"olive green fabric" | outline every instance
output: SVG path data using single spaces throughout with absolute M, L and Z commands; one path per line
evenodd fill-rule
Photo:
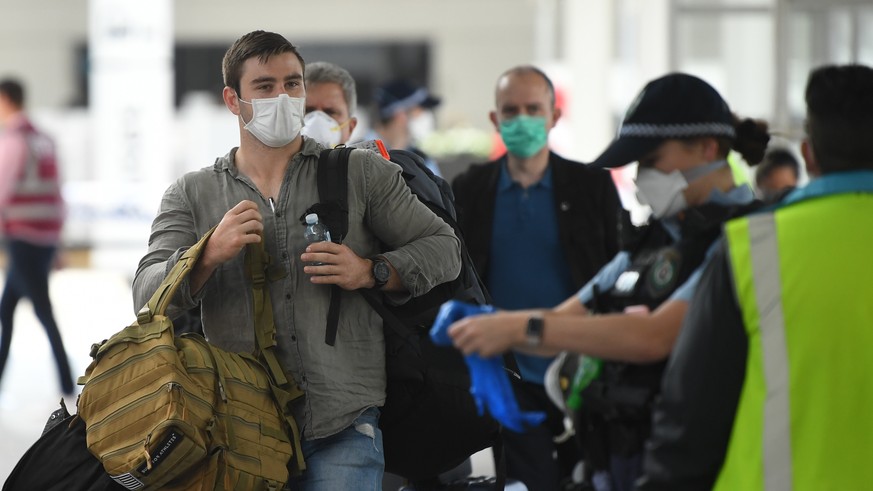
M 255 316 L 259 355 L 230 353 L 210 345 L 199 335 L 174 336 L 172 323 L 163 313 L 182 280 L 194 265 L 212 231 L 183 255 L 134 322 L 92 350 L 93 361 L 80 381 L 84 387 L 78 403 L 79 416 L 86 422 L 88 447 L 115 480 L 130 489 L 279 490 L 289 479 L 289 467 L 300 472 L 304 468 L 297 425 L 291 416 L 290 403 L 302 395 L 302 391 L 279 368 L 271 349 L 275 342 L 275 328 L 270 317 L 262 313 L 272 311 L 265 289 L 267 260 L 262 246 L 248 249 L 254 296 L 264 308 Z

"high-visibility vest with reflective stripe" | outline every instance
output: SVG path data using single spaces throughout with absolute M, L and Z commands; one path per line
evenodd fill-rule
M 38 131 L 26 121 L 21 128 L 16 129 L 26 141 L 28 150 L 27 160 L 10 199 L 3 208 L 3 218 L 4 232 L 7 237 L 23 239 L 32 242 L 52 244 L 59 240 L 64 218 L 64 205 L 60 188 L 54 142 L 47 136 Z
M 854 490 L 873 489 L 873 193 L 858 192 L 827 195 L 799 202 L 776 210 L 735 220 L 726 224 L 726 236 L 736 293 L 748 338 L 748 353 L 745 378 L 726 458 L 714 489 L 721 491 L 792 490 Z

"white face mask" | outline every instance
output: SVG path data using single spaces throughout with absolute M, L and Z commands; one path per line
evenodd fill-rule
M 306 114 L 303 121 L 304 125 L 301 134 L 315 140 L 327 148 L 333 148 L 341 143 L 342 135 L 342 130 L 346 123 L 341 124 L 322 111 L 313 111 Z
M 642 168 L 637 169 L 637 176 L 635 180 L 638 198 L 641 202 L 650 206 L 653 214 L 656 218 L 662 218 L 674 215 L 688 207 L 683 191 L 688 187 L 688 182 L 683 174 L 677 170 L 666 174 L 653 168 Z
M 410 136 L 414 143 L 420 144 L 436 130 L 436 122 L 434 113 L 430 110 L 426 110 L 421 112 L 409 121 L 409 126 Z
M 305 98 L 293 98 L 284 93 L 274 98 L 266 98 L 254 99 L 250 102 L 238 98 L 241 102 L 252 105 L 253 113 L 251 121 L 247 122 L 243 119 L 245 124 L 244 128 L 265 145 L 274 148 L 283 147 L 295 139 L 299 134 L 303 124 L 303 115 L 305 111 Z

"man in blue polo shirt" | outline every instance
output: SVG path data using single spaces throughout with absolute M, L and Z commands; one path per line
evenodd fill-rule
M 623 210 L 609 172 L 564 159 L 548 149 L 548 134 L 561 115 L 555 105 L 554 85 L 542 71 L 532 66 L 518 66 L 499 76 L 496 89 L 496 107 L 489 116 L 507 146 L 507 154 L 494 161 L 473 165 L 452 182 L 461 227 L 474 262 L 493 298 L 494 305 L 502 309 L 551 308 L 570 297 L 618 252 L 618 218 Z M 552 439 L 563 432 L 563 414 L 548 400 L 543 387 L 543 378 L 552 358 L 516 354 L 522 380 L 513 387 L 522 410 L 547 411 L 547 423 L 522 434 L 505 432 L 507 475 L 524 483 L 530 491 L 559 489 L 560 482 L 568 477 L 578 459 L 574 439 L 558 448 Z M 558 459 L 552 458 L 558 449 Z

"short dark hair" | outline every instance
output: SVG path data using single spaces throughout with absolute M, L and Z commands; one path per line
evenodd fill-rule
M 540 69 L 532 65 L 521 65 L 509 69 L 500 75 L 497 80 L 497 85 L 499 86 L 501 80 L 506 77 L 512 75 L 519 75 L 528 73 L 532 73 L 538 75 L 546 82 L 550 97 L 550 102 L 553 109 L 557 103 L 555 87 L 553 83 L 549 77 Z
M 755 168 L 755 181 L 758 187 L 761 187 L 764 181 L 776 170 L 780 168 L 789 168 L 797 179 L 800 174 L 800 165 L 793 153 L 786 149 L 779 148 L 775 148 L 768 151 L 764 156 L 763 161 Z
M 305 71 L 305 62 L 295 46 L 282 36 L 275 33 L 258 30 L 246 34 L 235 41 L 225 53 L 222 63 L 222 73 L 225 86 L 233 88 L 239 96 L 242 66 L 248 59 L 257 56 L 261 62 L 266 62 L 272 56 L 291 52 L 297 57 Z
M 806 131 L 816 160 L 822 174 L 830 172 L 873 168 L 873 84 L 873 69 L 864 65 L 849 64 L 822 66 L 812 71 L 807 82 L 805 96 L 807 108 Z
M 18 108 L 22 108 L 24 104 L 25 96 L 24 88 L 22 83 L 15 79 L 7 78 L 0 81 L 0 94 L 2 94 L 13 104 Z

